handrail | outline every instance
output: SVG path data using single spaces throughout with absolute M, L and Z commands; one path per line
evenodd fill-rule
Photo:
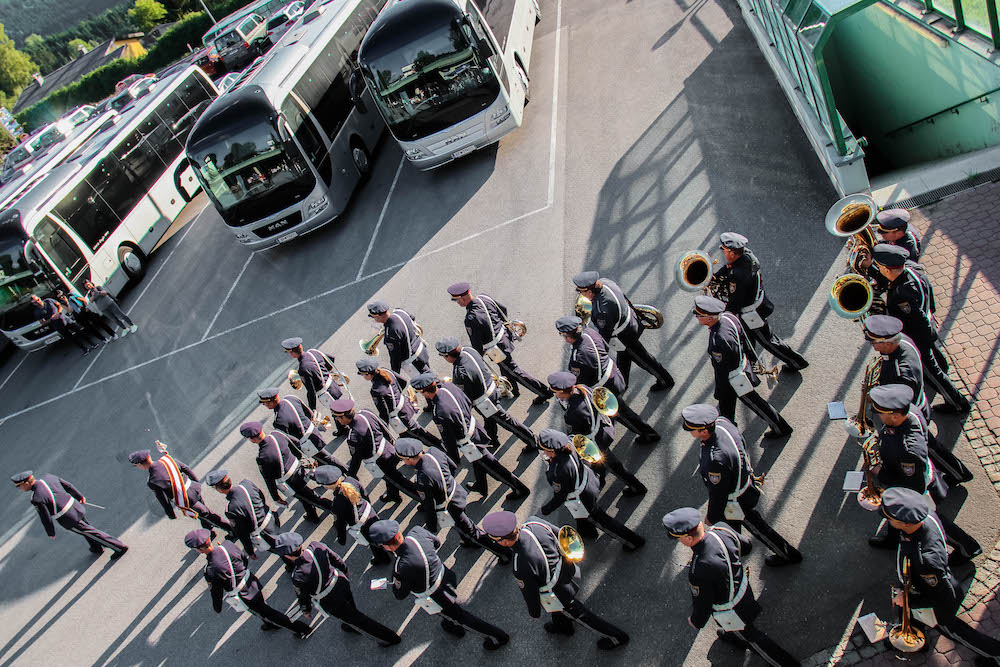
M 980 94 L 969 99 L 946 108 L 905 125 L 885 133 L 885 136 L 891 136 L 921 123 L 929 121 L 941 115 L 951 112 L 958 113 L 958 109 L 965 105 L 973 102 L 982 100 L 991 94 L 1000 92 L 1000 86 Z

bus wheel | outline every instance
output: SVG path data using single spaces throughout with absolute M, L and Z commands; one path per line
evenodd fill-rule
M 525 92 L 525 106 L 530 102 L 530 83 L 526 73 L 519 61 L 515 61 L 515 69 L 523 87 Z
M 120 266 L 128 278 L 129 282 L 137 282 L 143 277 L 146 271 L 146 258 L 142 251 L 131 245 L 121 245 L 118 250 L 118 257 Z
M 352 159 L 361 179 L 364 180 L 369 177 L 371 169 L 371 161 L 370 156 L 364 145 L 360 140 L 352 141 L 351 148 Z

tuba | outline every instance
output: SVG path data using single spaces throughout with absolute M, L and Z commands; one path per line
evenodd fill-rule
M 527 335 L 527 327 L 524 322 L 517 320 L 511 320 L 504 323 L 504 326 L 513 340 L 518 341 L 522 340 Z
M 385 335 L 384 330 L 379 332 L 367 341 L 363 339 L 359 340 L 359 346 L 366 355 L 373 356 L 377 356 L 378 352 L 377 345 L 381 342 Z
M 297 390 L 302 389 L 303 383 L 299 374 L 295 369 L 290 369 L 287 375 L 289 383 L 293 389 Z
M 845 273 L 836 279 L 831 287 L 828 297 L 829 304 L 836 314 L 846 319 L 857 319 L 863 317 L 872 306 L 874 294 L 870 281 L 859 273 Z
M 644 329 L 658 329 L 662 327 L 664 323 L 664 317 L 661 311 L 653 306 L 642 304 L 633 304 L 633 309 L 635 310 L 641 325 Z
M 901 652 L 908 653 L 919 651 L 925 645 L 925 638 L 923 632 L 912 625 L 911 612 L 909 601 L 911 574 L 910 572 L 911 566 L 908 558 L 904 558 L 902 569 L 902 582 L 903 604 L 901 608 L 901 623 L 888 631 L 889 641 L 892 646 Z
M 829 209 L 825 220 L 826 228 L 831 234 L 841 237 L 850 237 L 848 244 L 849 255 L 848 262 L 849 270 L 861 274 L 864 270 L 860 263 L 864 256 L 870 256 L 872 250 L 877 241 L 871 228 L 879 208 L 875 201 L 870 195 L 859 193 L 842 198 Z
M 574 309 L 575 314 L 582 320 L 584 326 L 586 326 L 591 317 L 592 309 L 592 301 L 581 294 L 578 297 Z
M 584 544 L 581 536 L 575 528 L 567 525 L 560 528 L 558 533 L 557 540 L 560 553 L 571 563 L 578 563 L 582 561 L 584 556 Z
M 603 459 L 603 454 L 594 440 L 583 434 L 577 434 L 572 437 L 572 442 L 575 449 L 581 459 L 588 463 L 600 463 Z
M 610 417 L 614 417 L 618 412 L 619 407 L 618 400 L 608 388 L 602 386 L 594 389 L 591 394 L 591 399 L 594 406 L 600 414 Z
M 718 260 L 713 261 L 709 259 L 708 255 L 700 251 L 696 250 L 686 253 L 679 259 L 675 268 L 675 277 L 682 290 L 693 292 L 708 288 L 713 276 L 712 265 L 717 264 Z

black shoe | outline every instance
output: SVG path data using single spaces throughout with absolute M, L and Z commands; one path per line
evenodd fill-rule
M 532 400 L 531 405 L 535 406 L 539 406 L 543 405 L 552 398 L 553 394 L 549 393 L 551 394 L 545 395 L 541 395 L 537 396 Z
M 385 503 L 398 503 L 402 502 L 402 498 L 401 494 L 397 493 L 392 493 L 387 491 L 379 497 L 379 501 Z
M 296 632 L 296 638 L 300 640 L 304 640 L 308 638 L 313 633 L 313 628 L 310 627 L 307 631 Z
M 881 536 L 869 538 L 868 542 L 871 547 L 878 549 L 890 550 L 896 548 L 896 540 L 893 539 L 887 534 Z
M 945 403 L 932 406 L 933 411 L 943 414 L 963 414 L 968 413 L 971 409 L 971 404 L 967 401 L 959 406 L 955 406 L 949 403 Z
M 378 645 L 382 647 L 387 647 L 396 645 L 401 643 L 401 639 L 398 635 L 394 635 L 394 639 L 390 641 L 386 641 L 380 640 L 378 641 Z
M 967 553 L 963 551 L 956 550 L 949 554 L 948 561 L 949 566 L 956 566 L 968 563 L 983 553 L 981 546 L 977 544 L 976 548 L 971 552 Z
M 102 554 L 103 553 L 103 549 L 101 546 L 97 545 L 91 545 L 89 548 L 90 553 L 98 554 Z
M 323 520 L 318 515 L 314 514 L 308 514 L 303 517 L 305 521 L 312 523 L 319 523 Z
M 350 625 L 346 623 L 341 623 L 341 630 L 346 633 L 353 634 L 361 634 L 359 630 Z
M 267 632 L 274 631 L 280 629 L 278 625 L 265 621 L 260 628 L 262 631 Z
M 543 628 L 547 633 L 568 636 L 573 636 L 575 632 L 574 626 L 570 625 L 563 627 L 558 626 L 554 623 L 550 621 L 544 623 Z
M 631 553 L 636 551 L 644 546 L 646 542 L 645 538 L 639 537 L 639 541 L 631 545 L 623 545 L 623 551 L 627 553 Z
M 611 650 L 616 649 L 629 643 L 630 640 L 627 634 L 622 640 L 614 640 L 608 637 L 602 637 L 596 644 L 599 649 L 604 650 Z
M 798 557 L 786 558 L 777 554 L 770 554 L 765 559 L 765 565 L 771 567 L 780 567 L 799 563 L 803 560 L 800 554 Z
M 623 497 L 634 497 L 641 496 L 646 494 L 648 490 L 645 486 L 640 484 L 637 488 L 632 486 L 626 487 L 622 493 Z
M 492 638 L 488 638 L 484 640 L 483 645 L 483 649 L 490 651 L 496 650 L 509 643 L 509 636 L 505 635 L 503 639 L 499 640 Z
M 127 552 L 129 548 L 127 546 L 111 555 L 110 560 L 115 561 L 121 558 Z
M 505 501 L 516 500 L 528 497 L 530 495 L 530 491 L 527 487 L 522 485 L 521 487 L 515 488 L 508 493 L 505 498 Z
M 442 629 L 449 634 L 460 638 L 465 636 L 466 632 L 464 627 L 447 619 L 442 619 L 441 624 Z
M 468 491 L 472 493 L 477 493 L 485 497 L 488 495 L 488 484 L 483 484 L 481 485 L 474 481 L 472 482 L 467 482 L 463 485 L 466 489 Z
M 636 443 L 641 445 L 654 444 L 661 440 L 661 435 L 655 432 L 656 431 L 651 431 L 640 436 L 636 439 Z
M 789 436 L 793 433 L 793 429 L 790 427 L 786 430 L 781 430 L 769 429 L 762 437 L 765 439 L 778 439 L 785 438 Z
M 649 390 L 651 392 L 658 392 L 667 390 L 671 388 L 676 384 L 672 380 L 668 382 L 658 381 L 651 386 Z
M 460 548 L 473 549 L 478 549 L 482 548 L 482 545 L 472 540 L 463 539 L 460 543 Z

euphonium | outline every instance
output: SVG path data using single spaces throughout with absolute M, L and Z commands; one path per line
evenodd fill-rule
M 581 294 L 577 299 L 574 310 L 576 315 L 583 321 L 583 325 L 586 326 L 591 317 L 592 309 L 592 301 Z
M 866 314 L 871 307 L 873 299 L 873 290 L 868 279 L 856 273 L 847 273 L 837 278 L 831 287 L 828 299 L 832 309 L 841 317 L 848 319 L 857 319 Z
M 524 322 L 517 320 L 511 320 L 504 323 L 504 325 L 511 337 L 516 341 L 522 340 L 527 333 L 527 327 Z
M 695 292 L 708 287 L 713 277 L 712 266 L 718 264 L 718 260 L 711 261 L 709 256 L 701 251 L 696 250 L 685 253 L 679 260 L 675 268 L 675 276 L 681 289 L 690 292 Z
M 862 444 L 864 463 L 865 486 L 858 491 L 857 498 L 859 503 L 865 510 L 874 511 L 880 509 L 882 493 L 870 468 L 879 464 L 878 443 L 878 432 L 873 432 Z
M 384 330 L 379 332 L 367 341 L 363 339 L 359 340 L 359 345 L 364 353 L 370 356 L 377 356 L 378 352 L 377 345 L 381 342 L 385 335 Z
M 869 255 L 877 241 L 870 228 L 876 217 L 879 208 L 873 198 L 867 194 L 859 193 L 842 198 L 829 209 L 825 222 L 827 230 L 833 235 L 841 237 L 850 237 L 848 244 L 849 252 L 848 265 L 850 270 L 859 273 L 865 269 L 859 265 L 863 255 Z
M 646 329 L 656 329 L 661 328 L 664 322 L 664 318 L 661 311 L 653 306 L 644 304 L 633 304 L 633 307 L 637 314 L 640 324 Z
M 912 626 L 909 599 L 910 586 L 911 580 L 910 563 L 908 558 L 904 558 L 902 569 L 903 604 L 901 610 L 901 624 L 889 630 L 889 640 L 893 647 L 902 652 L 909 653 L 919 651 L 925 645 L 925 638 L 923 632 Z
M 301 389 L 303 385 L 301 378 L 298 373 L 295 369 L 290 369 L 287 375 L 289 382 L 292 388 L 296 390 Z
M 576 564 L 584 559 L 584 544 L 582 538 L 577 530 L 570 526 L 562 526 L 558 533 L 557 539 L 559 550 L 563 556 L 569 561 Z
M 589 463 L 600 463 L 603 459 L 603 454 L 594 440 L 583 434 L 578 434 L 573 436 L 572 441 L 574 447 L 581 459 Z
M 613 417 L 618 413 L 619 405 L 617 399 L 611 391 L 605 387 L 596 387 L 591 394 L 591 399 L 595 407 L 599 413 L 606 416 Z

